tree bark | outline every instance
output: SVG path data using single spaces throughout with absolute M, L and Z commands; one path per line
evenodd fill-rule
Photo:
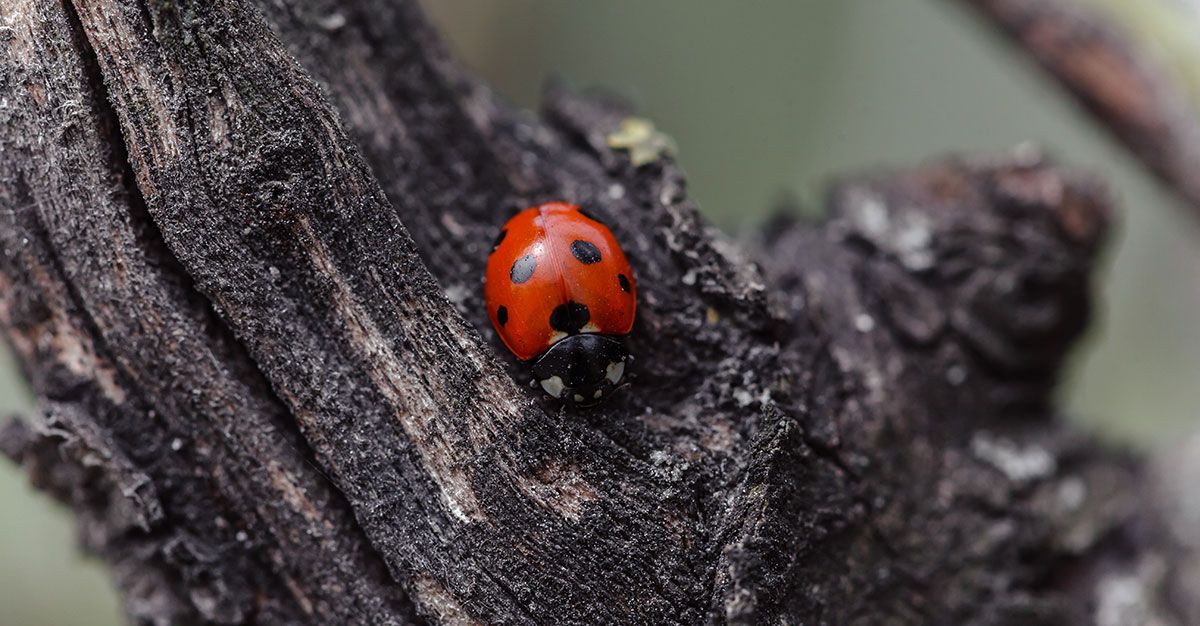
M 11 0 L 0 15 L 0 247 L 0 321 L 39 397 L 41 416 L 11 422 L 0 435 L 0 446 L 79 516 L 85 547 L 111 564 L 132 622 L 241 624 L 578 623 L 1056 624 L 1097 622 L 1135 610 L 1169 625 L 1200 620 L 1186 575 L 1192 555 L 1139 458 L 1107 450 L 1056 417 L 1050 397 L 1062 359 L 1088 319 L 1089 269 L 1105 232 L 1110 202 L 1098 181 L 1057 168 L 1029 151 L 846 180 L 834 188 L 822 223 L 779 222 L 742 251 L 701 220 L 670 157 L 638 166 L 605 139 L 631 111 L 614 99 L 550 90 L 540 119 L 508 107 L 453 63 L 411 1 Z M 554 198 L 581 203 L 611 226 L 636 268 L 642 300 L 630 347 L 637 360 L 634 383 L 600 408 L 567 412 L 536 392 L 490 330 L 478 283 L 495 230 L 514 209 Z

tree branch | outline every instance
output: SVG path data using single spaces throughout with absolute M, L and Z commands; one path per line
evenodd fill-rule
M 148 186 L 135 184 L 122 132 L 113 113 L 89 39 L 70 6 L 35 0 L 13 4 L 1 78 L 4 97 L 0 197 L 3 207 L 2 317 L 9 339 L 42 400 L 41 442 L 15 446 L 14 456 L 25 461 L 35 478 L 75 506 L 84 526 L 84 544 L 113 563 L 131 620 L 234 623 L 245 622 L 347 622 L 367 616 L 379 623 L 405 623 L 410 610 L 354 522 L 344 498 L 313 465 L 307 444 L 244 350 L 194 290 L 191 279 L 167 249 L 142 200 Z
M 510 109 L 453 64 L 411 2 L 172 2 L 23 0 L 4 58 L 0 178 L 4 211 L 1 320 L 42 401 L 42 419 L 0 433 L 1 447 L 96 528 L 90 546 L 113 563 L 136 621 L 259 623 L 756 623 L 795 619 L 831 623 L 1062 623 L 1076 620 L 1107 576 L 1133 573 L 1143 557 L 1177 555 L 1154 507 L 1137 508 L 1138 463 L 1105 451 L 1052 418 L 1049 397 L 1062 357 L 1087 319 L 1087 274 L 1106 222 L 1107 200 L 1097 184 L 1027 155 L 933 166 L 844 184 L 832 195 L 830 222 L 781 226 L 757 249 L 757 266 L 700 219 L 677 166 L 667 158 L 638 167 L 604 140 L 630 111 L 621 103 L 551 90 L 541 120 Z M 553 197 L 581 202 L 614 227 L 638 273 L 642 302 L 630 346 L 639 364 L 633 386 L 600 408 L 568 413 L 533 391 L 491 334 L 477 284 L 494 230 L 512 210 Z M 1163 603 L 1154 615 L 1187 624 L 1183 608 Z
M 1096 11 L 1057 0 L 962 0 L 1028 54 L 1091 114 L 1101 126 L 1106 128 L 1155 175 L 1190 204 L 1196 215 L 1200 215 L 1200 117 L 1189 104 L 1185 92 L 1160 63 L 1154 62 L 1144 50 Z

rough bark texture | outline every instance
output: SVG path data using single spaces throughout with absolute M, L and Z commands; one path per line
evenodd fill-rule
M 1136 610 L 1170 625 L 1200 620 L 1182 587 L 1188 552 L 1147 493 L 1140 461 L 1107 451 L 1058 420 L 1048 402 L 1062 358 L 1088 320 L 1088 270 L 1105 231 L 1109 201 L 1096 181 L 1059 170 L 1032 153 L 960 161 L 842 183 L 831 194 L 829 219 L 819 224 L 780 222 L 745 254 L 701 220 L 671 159 L 636 167 L 605 140 L 629 111 L 617 102 L 552 90 L 540 120 L 506 106 L 452 63 L 411 2 L 13 0 L 0 13 L 0 320 L 41 401 L 41 417 L 11 422 L 0 434 L 0 447 L 28 468 L 34 481 L 75 508 L 87 548 L 111 563 L 132 621 L 140 623 L 582 623 L 1051 624 L 1100 622 Z M 569 413 L 537 394 L 492 334 L 480 300 L 479 278 L 494 231 L 512 210 L 560 197 L 582 203 L 612 226 L 637 270 L 642 306 L 629 346 L 637 359 L 634 384 L 602 407 Z

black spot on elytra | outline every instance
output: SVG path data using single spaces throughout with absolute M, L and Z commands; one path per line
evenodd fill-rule
M 501 305 L 497 310 L 496 315 L 500 326 L 504 326 L 508 319 L 508 312 L 505 306 Z
M 531 278 L 536 268 L 536 259 L 531 255 L 526 255 L 517 259 L 512 266 L 510 273 L 510 278 L 514 283 L 519 284 L 526 282 Z
M 590 313 L 586 305 L 570 301 L 555 308 L 549 318 L 550 327 L 554 330 L 570 334 L 577 334 L 590 320 Z
M 570 246 L 570 250 L 575 258 L 585 265 L 597 263 L 601 260 L 601 253 L 595 245 L 589 242 L 581 240 L 574 240 Z
M 502 229 L 497 236 L 493 242 L 491 251 L 494 253 L 505 238 L 507 233 L 507 229 Z
M 622 273 L 618 275 L 618 280 L 620 287 L 624 292 L 629 293 L 631 290 L 631 285 L 629 279 Z

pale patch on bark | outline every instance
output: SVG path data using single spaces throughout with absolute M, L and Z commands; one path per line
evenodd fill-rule
M 447 626 L 482 626 L 483 623 L 468 614 L 459 601 L 437 580 L 431 576 L 425 575 L 418 575 L 411 578 L 414 599 L 421 608 L 427 613 L 436 616 L 435 622 Z

